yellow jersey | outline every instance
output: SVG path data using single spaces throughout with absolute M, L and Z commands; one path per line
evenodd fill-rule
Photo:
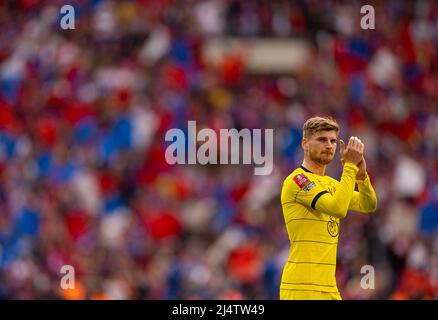
M 291 246 L 289 257 L 284 267 L 280 287 L 280 299 L 287 299 L 289 295 L 286 291 L 300 291 L 300 297 L 305 292 L 318 292 L 339 293 L 335 277 L 338 239 L 340 219 L 345 217 L 349 209 L 361 212 L 371 212 L 376 210 L 377 204 L 376 196 L 368 175 L 363 181 L 356 181 L 356 175 L 359 169 L 355 164 L 345 163 L 340 182 L 328 176 L 322 176 L 311 172 L 302 166 L 293 171 L 284 181 L 281 196 L 281 200 L 285 222 Z M 357 183 L 359 191 L 354 191 Z

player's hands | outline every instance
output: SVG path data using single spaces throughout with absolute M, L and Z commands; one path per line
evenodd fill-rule
M 365 180 L 366 176 L 366 162 L 364 157 L 363 155 L 362 159 L 357 166 L 358 166 L 359 170 L 357 174 L 356 175 L 356 180 Z M 345 150 L 345 146 L 343 141 L 341 139 L 340 143 L 341 157 L 342 166 L 343 165 L 345 164 L 345 160 L 342 155 L 343 154 Z
M 351 136 L 346 148 L 343 140 L 340 140 L 340 150 L 341 160 L 343 164 L 348 163 L 352 163 L 359 167 L 360 163 L 362 167 L 365 165 L 365 161 L 363 157 L 364 145 L 359 138 Z

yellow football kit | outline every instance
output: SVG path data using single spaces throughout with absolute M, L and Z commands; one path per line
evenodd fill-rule
M 282 208 L 287 230 L 291 245 L 289 257 L 284 267 L 280 287 L 280 299 L 315 300 L 341 299 L 335 277 L 337 249 L 340 219 L 345 217 L 349 209 L 360 212 L 370 212 L 375 211 L 377 204 L 376 196 L 368 175 L 363 181 L 356 180 L 356 175 L 359 169 L 355 164 L 345 163 L 340 182 L 328 176 L 322 176 L 311 172 L 302 166 L 293 171 L 284 181 L 281 196 Z M 359 191 L 354 191 L 356 183 Z

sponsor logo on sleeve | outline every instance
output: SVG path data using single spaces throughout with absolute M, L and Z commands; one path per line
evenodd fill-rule
M 306 192 L 310 190 L 314 187 L 316 186 L 315 182 L 312 181 L 303 188 L 303 191 Z
M 310 190 L 314 187 L 316 186 L 315 182 L 309 180 L 307 176 L 304 174 L 302 173 L 295 175 L 293 179 L 294 181 L 298 186 L 301 189 L 305 192 L 309 191 Z

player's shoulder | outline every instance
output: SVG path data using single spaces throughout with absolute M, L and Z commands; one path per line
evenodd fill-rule
M 284 185 L 290 185 L 295 187 L 300 188 L 304 187 L 311 179 L 311 173 L 307 172 L 302 168 L 298 167 L 288 175 L 284 181 Z
M 285 181 L 287 181 L 292 180 L 295 176 L 300 174 L 304 174 L 306 173 L 305 170 L 304 170 L 300 167 L 297 168 L 290 173 L 285 179 Z
M 324 176 L 322 176 L 321 179 L 332 184 L 335 183 L 333 184 L 338 184 L 339 182 L 338 180 L 333 177 L 326 175 Z

